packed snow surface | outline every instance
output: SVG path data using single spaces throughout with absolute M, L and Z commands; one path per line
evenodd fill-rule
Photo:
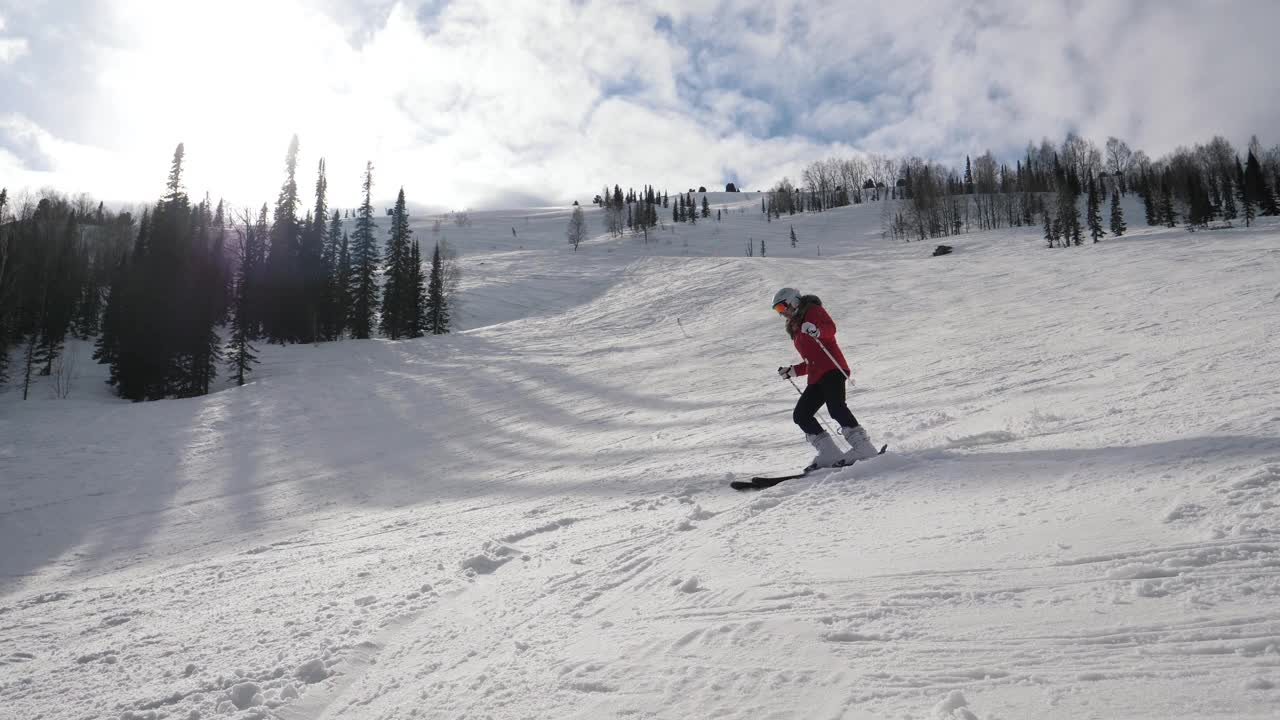
M 954 254 L 931 258 L 934 243 L 897 243 L 881 237 L 881 202 L 765 222 L 756 194 L 711 194 L 725 219 L 661 228 L 648 238 L 595 236 L 574 253 L 565 241 L 566 207 L 472 214 L 469 226 L 416 217 L 415 232 L 428 245 L 443 235 L 462 256 L 461 331 L 444 337 L 265 348 L 251 384 L 188 400 L 131 404 L 112 398 L 84 344 L 72 344 L 81 373 L 70 399 L 0 393 L 0 717 L 17 719 L 628 718 L 1277 718 L 1280 705 L 1280 225 L 1195 232 L 1145 228 L 1137 204 L 1128 204 L 1131 236 L 1049 251 L 1033 227 L 948 238 Z M 783 284 L 820 295 L 839 326 L 838 340 L 855 368 L 849 403 L 885 456 L 753 494 L 730 491 L 729 480 L 797 470 L 813 453 L 789 418 L 796 392 L 774 369 L 796 358 L 768 299 Z M 593 233 L 602 228 L 598 209 L 586 209 Z

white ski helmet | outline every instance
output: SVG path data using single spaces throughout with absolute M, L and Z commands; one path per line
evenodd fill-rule
M 785 305 L 785 307 L 791 311 L 795 311 L 799 307 L 801 295 L 799 291 L 794 288 L 788 287 L 784 287 L 775 293 L 773 300 L 773 306 L 776 311 L 781 312 L 783 311 L 780 306 Z

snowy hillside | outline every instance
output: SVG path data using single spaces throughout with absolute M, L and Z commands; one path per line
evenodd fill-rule
M 1037 227 L 957 236 L 952 256 L 930 257 L 934 244 L 882 240 L 879 203 L 764 222 L 757 194 L 710 194 L 725 218 L 660 230 L 652 239 L 594 237 L 575 254 L 565 241 L 566 208 L 472 214 L 470 227 L 440 227 L 463 261 L 462 333 L 432 338 L 267 348 L 251 385 L 195 399 L 129 404 L 110 397 L 82 349 L 79 380 L 70 399 L 0 397 L 0 717 L 15 719 L 396 718 L 1275 718 L 1280 711 L 1280 224 L 1197 233 L 1144 227 L 1137 205 L 1127 208 L 1132 235 L 1080 248 L 1045 250 Z M 849 405 L 888 454 L 846 469 L 751 494 L 729 490 L 729 479 L 801 468 L 813 453 L 789 418 L 796 392 L 773 371 L 795 357 L 768 299 L 783 284 L 822 296 L 857 376 Z M 414 218 L 419 239 L 434 239 L 430 218 Z

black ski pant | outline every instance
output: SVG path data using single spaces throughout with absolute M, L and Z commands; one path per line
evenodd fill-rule
M 831 417 L 843 427 L 856 427 L 859 423 L 846 404 L 846 377 L 837 369 L 828 372 L 817 381 L 808 385 L 802 393 L 793 411 L 793 420 L 808 436 L 824 433 L 823 427 L 815 416 L 820 407 L 825 404 Z

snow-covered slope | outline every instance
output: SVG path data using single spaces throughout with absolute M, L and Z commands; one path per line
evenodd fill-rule
M 0 716 L 19 718 L 689 718 L 1272 718 L 1280 703 L 1280 233 L 1276 225 L 1197 233 L 1158 229 L 1071 250 L 1044 250 L 1035 228 L 959 236 L 953 255 L 931 258 L 932 245 L 881 240 L 878 203 L 765 223 L 755 194 L 711 196 L 727 219 L 668 229 L 651 240 L 594 238 L 574 254 L 563 239 L 567 209 L 473 215 L 471 228 L 441 228 L 463 257 L 465 333 L 436 338 L 267 349 L 253 385 L 197 399 L 133 405 L 112 400 L 86 373 L 69 400 L 0 398 Z M 727 489 L 728 479 L 801 467 L 812 454 L 789 419 L 796 392 L 773 372 L 794 355 L 767 301 L 785 283 L 824 297 L 857 375 L 849 405 L 890 454 L 828 475 L 746 495 Z M 744 257 L 746 238 L 767 243 L 767 257 Z

